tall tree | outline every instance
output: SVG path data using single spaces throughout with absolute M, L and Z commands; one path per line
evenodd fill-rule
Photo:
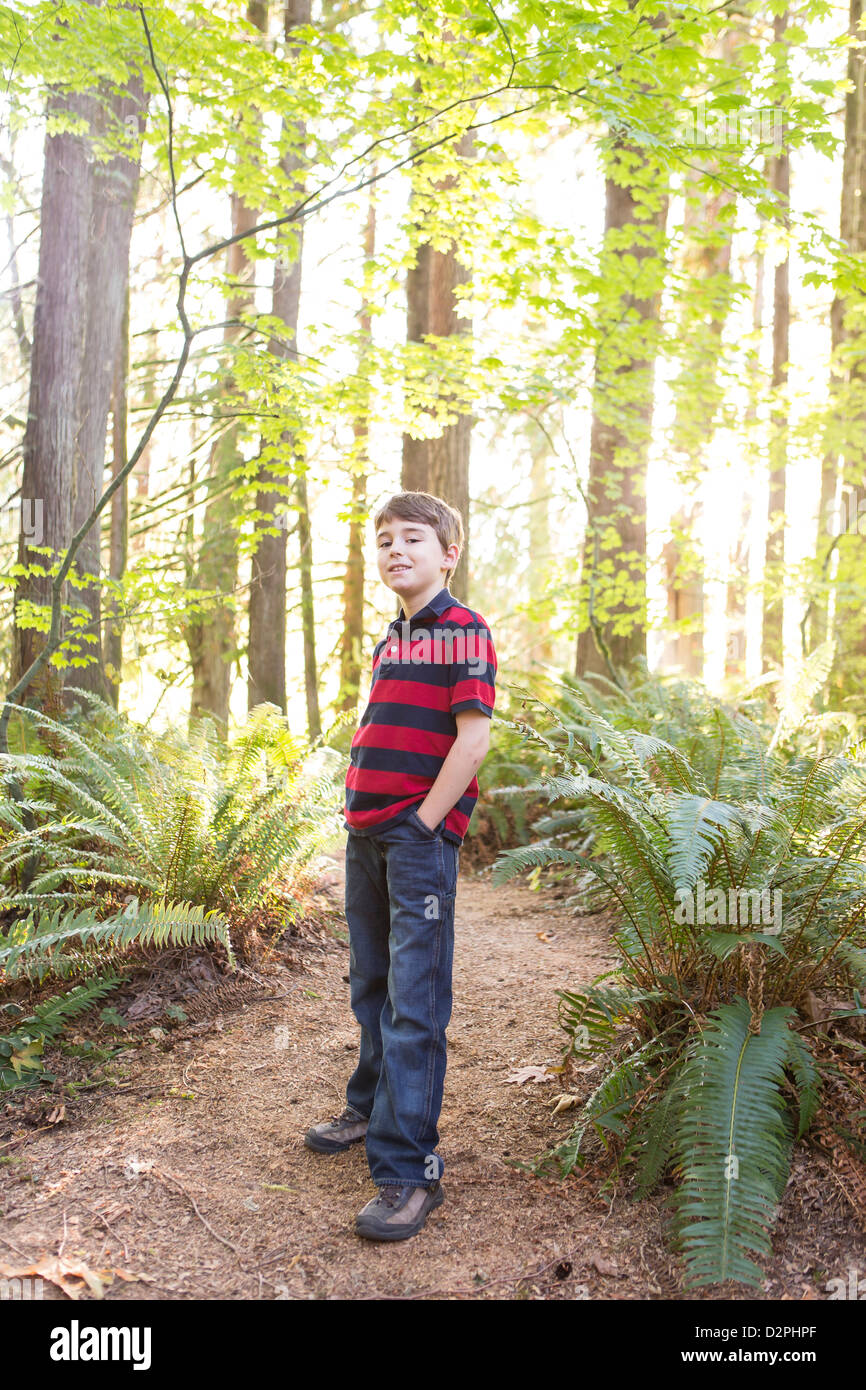
M 739 522 L 729 549 L 725 612 L 726 628 L 725 676 L 739 681 L 745 678 L 748 634 L 747 611 L 750 562 L 749 530 L 752 512 L 751 493 L 747 490 L 740 505 Z M 748 384 L 748 402 L 744 416 L 744 424 L 752 430 L 758 421 L 758 406 L 763 384 L 761 372 L 761 347 L 764 307 L 765 254 L 761 246 L 756 245 L 754 251 L 755 276 L 752 300 L 752 346 L 746 355 L 746 376 Z
M 343 712 L 357 709 L 363 671 L 364 567 L 363 537 L 367 508 L 369 382 L 365 369 L 365 350 L 372 338 L 372 320 L 371 305 L 365 288 L 358 317 L 360 345 L 358 375 L 363 387 L 363 396 L 353 422 L 354 441 L 351 502 L 346 563 L 343 582 L 342 603 L 343 607 L 340 650 L 340 684 L 335 707 Z M 375 253 L 376 209 L 371 189 L 365 225 L 363 244 L 365 271 L 371 266 Z
M 542 663 L 552 663 L 554 654 L 549 619 L 550 610 L 551 536 L 550 510 L 551 478 L 549 463 L 553 453 L 550 436 L 531 420 L 528 427 L 530 458 L 530 480 L 528 519 L 528 539 L 531 562 L 528 568 L 529 599 L 533 616 L 532 631 L 532 660 Z
M 112 392 L 112 479 L 121 474 L 128 461 L 127 438 L 128 420 L 129 350 L 129 289 L 128 285 Z M 103 653 L 106 680 L 110 701 L 118 708 L 123 656 L 123 619 L 120 604 L 113 593 L 106 600 Z M 129 530 L 128 486 L 125 479 L 112 498 L 110 515 L 109 578 L 119 584 L 127 570 Z
M 72 498 L 78 398 L 84 355 L 92 170 L 86 136 L 67 132 L 46 135 L 44 150 L 39 253 L 27 422 L 23 439 L 22 522 L 18 564 L 45 567 L 45 557 L 30 549 L 27 536 L 59 553 L 71 539 Z M 15 597 L 18 622 L 14 636 L 13 684 L 32 662 L 42 644 L 37 630 L 19 625 L 23 606 L 50 602 L 50 579 L 36 573 L 18 580 Z M 46 111 L 49 120 L 74 116 L 91 126 L 96 116 L 94 96 L 54 90 L 49 94 Z M 43 690 L 57 695 L 62 684 L 55 667 L 44 670 Z
M 104 487 L 106 432 L 116 369 L 127 317 L 130 242 L 139 180 L 139 150 L 147 106 L 141 75 L 135 74 L 125 93 L 111 96 L 99 109 L 97 134 L 104 135 L 112 125 L 133 134 L 134 154 L 121 153 L 93 165 L 88 257 L 88 283 L 84 354 L 78 390 L 76 467 L 72 506 L 72 532 L 77 531 L 89 516 Z M 111 682 L 107 681 L 102 650 L 100 528 L 94 525 L 87 534 L 76 557 L 76 572 L 90 581 L 80 592 L 79 602 L 90 612 L 90 621 L 81 634 L 86 653 L 97 658 L 74 675 L 76 684 L 109 698 Z
M 683 674 L 700 679 L 703 673 L 704 647 L 704 585 L 703 562 L 695 535 L 701 516 L 701 505 L 693 493 L 704 472 L 707 450 L 713 439 L 722 392 L 719 376 L 723 333 L 734 295 L 730 269 L 736 193 L 724 179 L 709 186 L 701 169 L 695 166 L 686 171 L 680 269 L 683 279 L 678 337 L 679 371 L 673 389 L 676 407 L 671 444 L 685 498 L 673 522 L 675 537 L 664 551 L 668 617 L 673 630 L 666 644 L 662 665 L 677 667 Z M 714 44 L 715 57 L 730 64 L 746 34 L 743 28 L 729 27 Z M 706 162 L 709 173 L 719 173 L 717 158 Z
M 844 289 L 838 289 L 831 308 L 831 375 L 825 446 L 823 457 L 816 554 L 819 580 L 812 601 L 810 634 L 813 645 L 830 638 L 835 641 L 835 659 L 829 683 L 836 701 L 848 692 L 861 691 L 866 668 L 866 641 L 863 637 L 863 608 L 866 597 L 866 569 L 863 546 L 866 481 L 866 341 L 861 328 L 863 308 L 862 258 L 866 253 L 866 57 L 863 52 L 862 0 L 850 0 L 847 72 L 849 86 L 845 100 L 845 130 L 840 209 L 840 238 L 857 265 L 846 270 Z M 842 501 L 840 512 L 834 516 L 838 499 Z
M 577 640 L 576 675 L 598 673 L 617 680 L 634 659 L 646 655 L 646 474 L 653 413 L 655 348 L 658 340 L 664 237 L 669 202 L 665 177 L 641 149 L 615 136 L 606 161 L 604 240 L 598 273 L 600 322 L 595 356 L 586 526 L 582 556 L 581 589 L 582 625 Z
M 190 718 L 213 715 L 225 731 L 228 725 L 232 672 L 238 654 L 234 596 L 238 573 L 238 552 L 235 519 L 239 507 L 233 494 L 232 475 L 242 462 L 239 412 L 231 408 L 239 393 L 236 381 L 230 364 L 222 381 L 222 397 L 228 420 L 210 451 L 207 482 L 208 495 L 195 570 L 190 576 L 190 586 L 212 597 L 206 611 L 193 613 L 185 623 L 185 636 L 189 650 L 193 676 Z M 239 240 L 227 247 L 227 277 L 230 288 L 223 338 L 231 364 L 232 351 L 244 333 L 241 316 L 253 306 L 254 294 L 252 287 L 254 263 L 249 254 L 249 240 Z M 248 232 L 259 220 L 258 212 L 235 187 L 231 194 L 231 235 Z M 267 5 L 264 0 L 247 0 L 246 19 L 264 37 L 267 31 Z M 260 130 L 259 119 L 253 123 Z
M 140 136 L 146 108 L 141 76 L 133 72 L 125 91 L 82 93 L 51 90 L 46 104 L 49 121 L 72 117 L 84 122 L 87 134 L 47 133 L 44 154 L 39 261 L 27 425 L 23 445 L 21 565 L 45 567 L 45 560 L 30 545 L 38 531 L 33 522 L 41 517 L 41 541 L 56 553 L 64 550 L 102 492 L 107 423 L 113 375 L 120 343 L 129 271 L 129 244 L 139 176 L 138 140 L 133 153 L 121 152 L 100 160 L 105 144 L 132 123 Z M 97 659 L 74 673 L 73 682 L 107 695 L 100 642 L 100 545 L 98 528 L 93 527 L 76 556 L 76 571 L 87 583 L 75 592 L 76 603 L 86 610 L 89 618 L 66 632 L 75 661 L 89 655 Z M 37 573 L 21 578 L 16 590 L 16 612 L 26 617 L 27 605 L 50 602 L 50 578 Z M 30 666 L 42 643 L 34 628 L 15 628 L 13 682 Z M 40 685 L 57 699 L 63 680 L 47 665 Z
M 773 345 L 771 387 L 773 402 L 771 414 L 769 487 L 767 533 L 765 551 L 762 641 L 762 661 L 764 671 L 782 667 L 784 654 L 783 638 L 784 594 L 783 572 L 787 453 L 787 409 L 784 399 L 788 381 L 789 337 L 790 325 L 789 254 L 786 242 L 781 259 L 775 266 L 773 304 Z M 782 146 L 770 160 L 770 184 L 786 210 L 790 200 L 790 162 L 783 131 Z M 773 28 L 774 44 L 782 45 L 789 18 L 787 13 L 774 16 Z M 777 66 L 782 66 L 785 59 L 778 57 Z
M 285 430 L 274 449 L 262 441 L 260 448 L 259 489 L 256 499 L 257 528 L 249 602 L 248 708 L 267 701 L 286 711 L 286 650 L 287 510 L 278 526 L 274 525 L 278 506 L 286 507 L 296 495 L 293 484 L 297 446 L 292 430 Z M 269 353 L 279 361 L 297 361 L 297 335 L 302 275 L 303 221 L 287 229 L 274 269 L 272 313 L 284 326 L 269 341 Z M 284 121 L 282 130 L 283 152 L 280 163 L 289 199 L 295 197 L 302 160 L 304 129 L 300 123 Z M 284 28 L 287 62 L 291 59 L 293 30 L 310 22 L 310 0 L 285 0 Z
M 417 439 L 405 432 L 403 438 L 401 487 L 406 490 L 430 492 L 441 497 L 461 512 L 464 528 L 464 544 L 460 559 L 449 583 L 450 591 L 465 603 L 468 598 L 470 527 L 469 504 L 469 470 L 472 416 L 464 411 L 435 438 Z M 459 250 L 454 240 L 441 250 L 428 239 L 418 246 L 407 276 L 407 341 L 422 342 L 428 334 L 443 338 L 471 331 L 471 321 L 462 313 L 456 291 L 469 280 L 469 268 L 459 259 Z M 474 149 L 472 133 L 467 131 L 455 145 L 456 153 L 462 158 L 470 157 Z M 435 185 L 442 194 L 455 187 L 458 176 L 450 175 Z

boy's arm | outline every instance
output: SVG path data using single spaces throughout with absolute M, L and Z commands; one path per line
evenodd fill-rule
M 455 714 L 458 732 L 437 776 L 425 798 L 418 806 L 417 813 L 424 824 L 432 831 L 459 800 L 474 777 L 488 750 L 491 719 L 480 709 L 466 709 Z

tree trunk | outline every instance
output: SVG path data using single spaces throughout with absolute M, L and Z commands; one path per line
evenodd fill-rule
M 291 496 L 295 442 L 289 431 L 280 438 L 281 459 L 262 464 L 255 509 L 264 518 L 257 524 L 258 540 L 253 556 L 249 608 L 248 675 L 248 709 L 267 701 L 286 713 L 286 611 L 287 549 L 286 512 L 276 529 L 274 522 L 277 506 L 285 508 Z M 282 360 L 295 359 L 302 272 L 303 221 L 286 232 L 285 250 L 275 264 L 271 313 L 286 325 L 280 335 L 268 344 L 271 355 Z M 304 129 L 290 123 L 282 129 L 287 149 L 279 164 L 291 185 L 303 161 L 296 152 Z M 310 0 L 285 0 L 284 25 L 287 53 L 292 52 L 291 35 L 295 27 L 310 23 Z
M 701 189 L 701 170 L 692 170 L 687 177 L 682 269 L 689 278 L 687 293 L 683 296 L 679 334 L 681 346 L 680 370 L 674 388 L 676 403 L 672 447 L 678 458 L 677 470 L 686 489 L 700 482 L 707 450 L 713 440 L 717 411 L 721 401 L 718 370 L 721 354 L 721 338 L 733 296 L 730 275 L 732 223 L 724 213 L 737 200 L 729 188 Z M 663 669 L 677 668 L 686 677 L 703 678 L 704 645 L 703 640 L 704 590 L 703 562 L 694 538 L 701 515 L 701 503 L 689 496 L 673 521 L 686 543 L 675 540 L 664 549 L 668 619 L 672 627 L 661 664 Z M 743 35 L 731 29 L 720 39 L 720 58 L 729 62 Z
M 22 508 L 18 563 L 44 565 L 52 561 L 30 549 L 31 544 L 48 546 L 61 553 L 70 543 L 79 391 L 85 355 L 85 330 L 88 302 L 87 278 L 92 176 L 87 137 L 69 133 L 46 136 L 41 207 L 41 226 L 27 422 L 23 442 Z M 48 118 L 69 113 L 93 123 L 97 104 L 95 96 L 51 91 L 47 104 Z M 16 682 L 41 649 L 45 639 L 34 628 L 14 628 L 12 682 Z M 35 575 L 18 580 L 15 597 L 17 619 L 22 618 L 21 604 L 50 604 L 50 578 Z M 48 664 L 35 692 L 55 702 L 63 685 L 58 669 Z
M 295 480 L 295 489 L 298 517 L 299 564 L 301 596 L 301 611 L 304 657 L 305 689 L 307 712 L 308 735 L 311 740 L 318 738 L 321 733 L 315 639 L 314 602 L 312 581 L 313 553 L 306 474 L 302 473 Z
M 830 386 L 817 544 L 821 582 L 812 620 L 813 643 L 832 637 L 835 642 L 835 657 L 829 683 L 834 703 L 852 693 L 861 694 L 866 673 L 866 640 L 863 635 L 864 583 L 863 543 L 866 476 L 863 439 L 866 432 L 866 345 L 862 332 L 863 292 L 859 291 L 844 297 L 836 295 L 831 312 L 831 337 L 835 374 Z M 856 41 L 848 50 L 848 77 L 851 88 L 846 94 L 845 133 L 840 214 L 840 237 L 850 254 L 862 258 L 866 252 L 866 60 L 861 45 L 862 0 L 850 0 L 849 35 Z M 839 517 L 834 517 L 836 497 L 841 492 L 841 507 Z M 848 362 L 838 362 L 839 352 L 847 350 Z M 859 337 L 858 351 L 851 348 Z
M 436 439 L 415 439 L 404 433 L 403 439 L 401 487 L 407 491 L 425 491 L 440 497 L 461 512 L 464 529 L 464 546 L 456 568 L 449 582 L 451 593 L 465 603 L 468 598 L 470 527 L 469 504 L 469 463 L 473 416 L 464 413 L 451 425 L 446 426 Z M 455 291 L 469 280 L 469 270 L 459 261 L 455 243 L 442 252 L 427 241 L 418 247 L 414 262 L 407 273 L 407 341 L 420 343 L 426 335 L 444 336 L 471 331 L 471 321 L 460 313 Z M 456 146 L 458 155 L 469 158 L 473 149 L 473 136 L 467 131 Z M 455 185 L 454 176 L 437 185 L 445 190 Z
M 644 279 L 642 292 L 622 294 L 616 306 L 617 331 L 602 333 L 595 360 L 586 525 L 581 579 L 582 627 L 577 640 L 576 675 L 597 673 L 616 680 L 636 658 L 646 656 L 646 473 L 652 421 L 654 361 L 660 299 L 660 274 L 646 278 L 645 262 L 659 253 L 659 241 L 663 242 L 668 206 L 668 192 L 658 194 L 650 218 L 637 217 L 644 204 L 636 199 L 632 188 L 614 181 L 615 168 L 609 168 L 606 183 L 604 246 L 599 279 L 604 282 L 604 262 L 630 254 L 637 262 L 635 276 Z M 611 156 L 616 165 L 620 154 L 646 160 L 645 150 L 617 141 Z M 622 246 L 622 231 L 632 229 L 631 246 Z M 655 181 L 661 187 L 664 176 L 658 170 Z
M 702 679 L 704 654 L 703 639 L 704 591 L 703 584 L 703 568 L 694 538 L 701 513 L 698 499 L 690 499 L 689 504 L 680 507 L 672 520 L 675 529 L 687 539 L 685 543 L 687 559 L 683 560 L 683 549 L 676 539 L 668 542 L 663 551 L 662 559 L 667 600 L 667 617 L 670 633 L 664 647 L 660 667 L 664 671 L 676 670 L 682 677 Z
M 783 666 L 784 566 L 784 517 L 786 504 L 787 410 L 775 400 L 771 418 L 768 524 L 765 552 L 762 642 L 762 663 L 765 672 Z M 786 248 L 783 258 L 776 266 L 774 276 L 773 354 L 771 388 L 775 398 L 787 388 L 788 376 L 790 309 L 789 282 L 789 256 Z M 784 143 L 781 152 L 771 159 L 771 186 L 788 204 L 790 193 L 790 160 Z M 787 13 L 774 17 L 774 42 L 781 43 L 787 26 Z
M 237 537 L 233 523 L 237 513 L 237 503 L 232 494 L 231 472 L 242 462 L 238 441 L 240 422 L 231 418 L 211 449 L 208 471 L 209 500 L 204 511 L 203 528 L 193 586 L 211 597 L 206 611 L 189 618 L 184 629 L 192 666 L 193 682 L 190 712 L 191 722 L 207 714 L 215 719 L 223 734 L 227 733 L 233 666 L 238 656 L 234 604 L 238 573 Z M 241 240 L 228 246 L 226 269 L 231 292 L 227 304 L 227 323 L 222 337 L 230 353 L 243 331 L 238 319 L 254 305 L 252 285 L 255 263 L 248 257 L 248 242 Z M 259 214 L 234 189 L 231 195 L 231 235 L 246 232 L 259 221 Z M 265 36 L 267 28 L 267 6 L 258 0 L 249 0 L 245 18 Z M 236 398 L 237 384 L 230 367 L 223 380 L 222 395 L 226 406 Z
M 737 680 L 744 680 L 746 673 L 747 641 L 747 605 L 750 563 L 750 548 L 748 535 L 751 519 L 751 494 L 747 491 L 741 506 L 739 527 L 729 554 L 728 579 L 726 591 L 726 632 L 725 677 Z M 752 330 L 756 345 L 747 362 L 749 398 L 744 417 L 746 425 L 752 425 L 757 421 L 759 395 L 761 390 L 760 368 L 764 297 L 764 253 L 756 247 L 755 256 L 755 285 L 752 303 Z
M 13 211 L 11 207 L 6 210 L 6 224 L 9 255 L 7 265 L 10 280 L 9 299 L 12 324 L 23 368 L 28 371 L 30 365 L 31 343 L 27 334 L 21 283 L 18 264 L 18 252 Z M 14 187 L 18 182 L 14 163 L 15 151 L 14 133 L 10 129 L 9 137 L 12 159 L 0 159 L 0 168 Z
M 129 348 L 129 287 L 127 282 L 126 299 L 112 397 L 112 478 L 116 477 L 127 464 Z M 104 663 L 109 699 L 118 709 L 122 669 L 123 641 L 123 622 L 121 606 L 117 598 L 111 593 L 105 604 Z M 125 574 L 128 555 L 128 488 L 126 480 L 112 498 L 110 520 L 109 573 L 111 580 L 119 583 Z
M 362 410 L 352 423 L 355 445 L 352 480 L 352 504 L 343 587 L 343 614 L 340 657 L 340 687 L 335 707 L 342 711 L 355 711 L 358 705 L 363 669 L 364 583 L 363 529 L 365 524 L 367 500 L 368 422 L 366 409 L 370 393 L 366 390 Z M 372 317 L 369 303 L 364 299 L 358 316 L 362 345 L 358 366 L 359 379 L 368 384 L 364 347 L 372 338 Z M 367 263 L 371 262 L 375 253 L 375 204 L 371 189 L 364 235 L 364 256 Z
M 130 158 L 120 154 L 104 163 L 93 164 L 88 267 L 88 296 L 84 356 L 78 394 L 76 470 L 72 502 L 72 532 L 76 532 L 84 523 L 104 490 L 107 421 L 127 302 L 130 239 L 139 181 L 139 157 Z M 77 593 L 77 601 L 88 610 L 91 618 L 81 633 L 82 654 L 97 658 L 74 673 L 74 683 L 107 699 L 111 697 L 101 650 L 100 527 L 97 523 L 87 533 L 76 555 L 74 570 L 91 581 Z M 108 106 L 99 111 L 100 134 L 107 128 L 107 112 L 120 127 L 133 122 L 141 135 L 147 108 L 141 76 L 135 75 L 125 96 L 111 98 Z
M 549 497 L 551 490 L 548 462 L 551 455 L 551 445 L 548 436 L 531 422 L 529 445 L 531 458 L 528 533 L 531 562 L 528 569 L 529 597 L 533 619 L 531 627 L 532 639 L 530 657 L 533 662 L 553 663 L 554 652 L 549 626 L 550 602 L 550 568 L 551 546 Z

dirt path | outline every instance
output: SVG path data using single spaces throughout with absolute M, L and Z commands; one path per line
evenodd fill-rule
M 346 944 L 332 938 L 303 950 L 301 971 L 277 966 L 270 977 L 283 998 L 249 1005 L 189 1034 L 154 1040 L 127 1060 L 129 1091 L 100 1090 L 83 1114 L 0 1151 L 0 1261 L 20 1267 L 46 1254 L 140 1277 L 111 1283 L 107 1298 L 370 1299 L 418 1297 L 664 1299 L 681 1297 L 678 1265 L 663 1242 L 663 1215 L 657 1207 L 597 1196 L 597 1182 L 578 1175 L 563 1183 L 543 1182 L 508 1165 L 507 1159 L 528 1160 L 569 1131 L 569 1116 L 550 1114 L 557 1083 L 506 1083 L 519 1066 L 558 1062 L 563 1034 L 557 1028 L 554 990 L 585 982 L 613 961 L 602 922 L 574 917 L 549 890 L 534 892 L 520 882 L 494 888 L 487 879 L 462 871 L 457 896 L 454 1015 L 449 1030 L 449 1061 L 440 1126 L 446 1200 L 416 1239 L 388 1246 L 362 1241 L 352 1232 L 355 1213 L 373 1194 L 362 1146 L 335 1157 L 313 1155 L 301 1142 L 307 1126 L 341 1109 L 358 1033 L 348 1005 Z M 853 1267 L 866 1272 L 866 1246 L 841 1204 L 805 1176 L 783 1208 L 777 1252 L 764 1298 L 826 1297 L 824 1281 Z M 341 855 L 324 866 L 322 888 L 342 904 Z M 731 1287 L 691 1297 L 756 1296 Z M 813 1248 L 816 1204 L 821 1213 L 821 1251 Z M 63 1295 L 46 1285 L 46 1297 Z

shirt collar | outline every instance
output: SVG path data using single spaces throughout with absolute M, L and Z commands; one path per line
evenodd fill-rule
M 422 609 L 418 610 L 409 621 L 413 623 L 434 616 L 439 616 L 450 606 L 454 604 L 455 600 L 447 586 L 441 589 Z M 389 625 L 389 632 L 398 627 L 404 621 L 402 607 L 397 616 Z

